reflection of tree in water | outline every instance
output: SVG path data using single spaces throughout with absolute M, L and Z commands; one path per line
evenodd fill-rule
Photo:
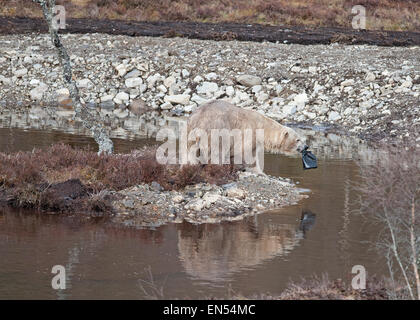
M 258 225 L 255 221 L 251 220 L 234 223 L 225 223 L 218 225 L 199 225 L 185 224 L 178 230 L 178 246 L 180 259 L 187 273 L 192 276 L 203 280 L 218 281 L 222 280 L 229 274 L 245 268 L 253 267 L 277 256 L 287 255 L 299 242 L 315 221 L 315 215 L 311 213 L 303 218 L 300 225 L 290 224 L 281 224 L 267 223 Z

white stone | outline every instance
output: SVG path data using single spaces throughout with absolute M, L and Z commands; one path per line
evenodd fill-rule
M 85 79 L 78 80 L 77 83 L 77 87 L 80 88 L 90 88 L 94 85 L 93 84 L 89 79 L 85 78 Z
M 255 95 L 256 94 L 262 90 L 262 86 L 260 85 L 256 85 L 252 87 L 252 91 Z
M 105 95 L 100 98 L 101 102 L 112 101 L 114 99 L 114 95 L 110 94 L 106 95 Z
M 200 211 L 204 208 L 206 204 L 204 200 L 200 199 L 193 199 L 187 204 L 186 204 L 184 208 L 186 209 L 190 209 L 196 211 Z
M 204 98 L 196 94 L 193 94 L 191 98 L 191 101 L 195 102 L 199 105 L 209 102 L 210 100 Z
M 354 85 L 355 82 L 354 79 L 348 79 L 346 80 L 342 82 L 341 81 L 341 86 L 343 87 L 350 86 Z
M 205 77 L 206 79 L 212 81 L 210 80 L 215 80 L 219 77 L 218 76 L 216 73 L 212 72 L 205 75 Z
M 139 86 L 144 83 L 143 82 L 143 81 L 140 77 L 136 77 L 134 78 L 129 78 L 125 80 L 125 84 L 127 88 L 134 88 Z
M 163 110 L 168 110 L 172 109 L 173 105 L 169 102 L 166 102 L 162 104 L 161 103 L 160 108 Z
M 167 77 L 165 80 L 164 78 L 163 84 L 168 88 L 170 88 L 174 83 L 175 85 L 176 81 L 175 77 L 171 76 Z
M 44 83 L 41 82 L 38 87 L 35 88 L 30 91 L 30 96 L 32 100 L 41 100 L 44 94 L 48 89 L 48 86 Z
M 232 198 L 243 199 L 244 199 L 246 195 L 245 191 L 236 187 L 232 187 L 232 188 L 227 189 L 225 193 L 227 194 L 225 195 Z
M 29 84 L 32 86 L 38 86 L 40 82 L 38 79 L 32 79 Z
M 215 92 L 218 90 L 218 86 L 217 83 L 211 82 L 204 82 L 199 86 L 197 88 L 197 93 L 203 93 L 210 94 Z
M 69 90 L 66 88 L 60 88 L 62 89 L 57 89 L 56 92 L 57 96 L 68 97 L 70 94 Z
M 167 87 L 166 87 L 162 84 L 158 86 L 158 90 L 163 93 L 167 93 L 168 90 Z
M 129 95 L 125 92 L 119 92 L 115 97 L 113 100 L 116 104 L 120 104 L 124 102 L 128 102 L 129 100 Z
M 126 66 L 124 64 L 120 64 L 116 66 L 115 69 L 117 70 L 118 74 L 120 77 L 124 76 L 127 72 Z
M 401 87 L 406 88 L 410 88 L 414 85 L 413 84 L 411 80 L 408 80 L 404 81 L 401 85 Z
M 294 103 L 299 107 L 301 107 L 305 106 L 306 102 L 308 102 L 308 97 L 306 93 L 304 93 L 296 95 L 294 99 Z
M 25 68 L 21 68 L 23 69 L 19 69 L 14 72 L 14 74 L 17 78 L 21 78 L 27 74 L 28 72 L 29 71 Z
M 335 111 L 331 111 L 328 116 L 328 120 L 331 121 L 336 121 L 341 119 L 341 117 L 339 113 Z
M 297 109 L 296 105 L 290 104 L 283 107 L 283 114 L 287 115 L 285 116 L 294 115 L 292 114 L 296 113 Z
M 237 82 L 247 87 L 253 87 L 253 86 L 261 84 L 262 80 L 261 78 L 256 76 L 250 75 L 241 75 L 237 77 Z
M 234 86 L 227 86 L 226 89 L 226 94 L 230 97 L 234 95 L 235 91 L 236 90 L 232 87 Z
M 375 74 L 371 72 L 368 72 L 366 75 L 365 79 L 367 82 L 371 82 L 375 80 L 376 78 Z
M 186 95 L 180 94 L 178 95 L 168 95 L 164 97 L 165 102 L 170 102 L 170 103 L 186 105 L 189 103 L 191 95 Z
M 202 82 L 204 80 L 201 76 L 197 75 L 193 80 L 193 82 L 198 83 Z

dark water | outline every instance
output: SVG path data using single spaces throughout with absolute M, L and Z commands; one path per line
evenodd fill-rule
M 209 225 L 193 225 L 186 223 L 178 225 L 166 225 L 155 230 L 122 228 L 103 223 L 82 223 L 69 218 L 62 218 L 21 211 L 0 211 L 0 299 L 103 299 L 107 298 L 126 299 L 143 299 L 154 295 L 150 285 L 139 280 L 151 281 L 147 269 L 152 271 L 154 288 L 161 289 L 165 298 L 186 298 L 227 297 L 230 288 L 236 293 L 246 295 L 265 293 L 280 294 L 290 280 L 298 281 L 303 277 L 327 273 L 331 279 L 340 278 L 350 281 L 352 265 L 364 265 L 369 275 L 385 275 L 385 263 L 371 248 L 369 241 L 375 241 L 379 228 L 351 212 L 357 195 L 348 184 L 357 181 L 357 165 L 352 160 L 344 158 L 320 158 L 318 170 L 303 171 L 300 159 L 266 154 L 265 163 L 265 173 L 287 177 L 299 182 L 299 187 L 311 189 L 310 197 L 297 205 L 266 213 L 238 222 Z M 61 141 L 79 146 L 94 145 L 92 139 L 54 132 L 25 131 L 14 129 L 0 129 L 0 150 L 30 150 L 35 146 L 41 147 Z M 53 265 L 64 265 L 67 271 L 67 289 L 58 291 L 51 288 L 52 270 Z M 117 152 L 126 152 L 148 142 L 139 141 L 115 140 Z M 303 212 L 307 214 L 308 221 L 302 224 L 300 220 Z M 140 282 L 147 293 L 143 292 Z

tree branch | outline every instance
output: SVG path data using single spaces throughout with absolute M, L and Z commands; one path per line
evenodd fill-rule
M 55 6 L 55 0 L 43 0 L 32 0 L 36 3 L 39 3 L 42 8 L 44 17 L 48 25 L 51 40 L 57 51 L 60 63 L 63 68 L 63 75 L 70 93 L 74 107 L 75 113 L 75 117 L 82 122 L 83 126 L 90 130 L 99 147 L 99 153 L 105 152 L 108 153 L 113 153 L 113 143 L 102 124 L 82 105 L 78 89 L 72 78 L 72 71 L 69 57 L 67 52 L 61 41 L 57 31 L 53 26 L 53 10 Z

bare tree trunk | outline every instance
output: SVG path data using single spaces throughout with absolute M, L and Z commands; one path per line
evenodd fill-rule
M 415 226 L 415 200 L 413 197 L 412 201 L 411 210 L 411 214 L 410 235 L 410 242 L 412 253 L 412 257 L 411 257 L 414 275 L 415 276 L 417 291 L 417 299 L 420 300 L 420 281 L 418 268 L 417 261 L 417 252 L 415 234 L 414 228 Z
M 32 0 L 35 2 L 40 4 L 42 8 L 44 17 L 47 22 L 52 43 L 53 43 L 57 50 L 60 63 L 63 68 L 63 75 L 71 96 L 77 118 L 82 122 L 83 126 L 90 130 L 99 147 L 99 153 L 105 152 L 108 153 L 113 153 L 113 143 L 103 126 L 81 103 L 78 89 L 75 83 L 72 79 L 72 71 L 69 57 L 65 48 L 62 44 L 57 31 L 53 26 L 53 9 L 55 6 L 55 0 Z
M 384 213 L 386 218 L 385 220 L 389 229 L 392 241 L 392 248 L 394 255 L 395 259 L 396 259 L 404 278 L 406 283 L 406 286 L 409 292 L 410 296 L 412 300 L 415 300 L 415 297 L 412 291 L 411 285 L 404 267 L 402 262 L 398 251 L 396 238 L 394 232 L 390 218 L 387 213 L 387 209 L 384 205 Z

